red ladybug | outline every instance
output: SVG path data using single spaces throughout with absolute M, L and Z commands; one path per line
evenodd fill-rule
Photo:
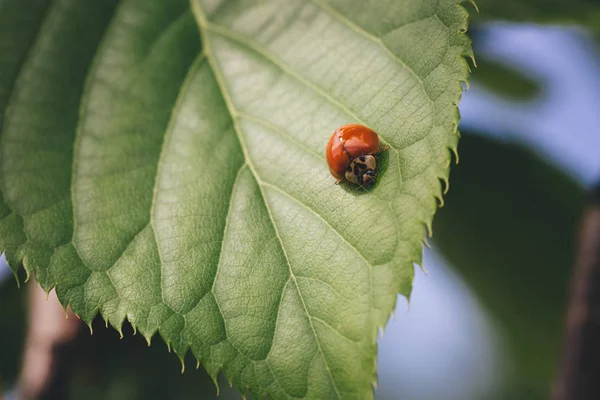
M 336 184 L 345 179 L 349 182 L 363 186 L 368 186 L 374 182 L 376 167 L 376 162 L 375 155 L 380 152 L 388 149 L 389 145 L 380 150 L 380 141 L 377 133 L 365 126 L 357 124 L 348 124 L 339 128 L 333 133 L 326 146 L 326 157 L 331 174 L 336 178 Z

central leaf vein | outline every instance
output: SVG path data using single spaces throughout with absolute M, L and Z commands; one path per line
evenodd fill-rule
M 270 221 L 274 229 L 288 266 L 291 279 L 293 280 L 304 310 L 306 314 L 312 331 L 315 338 L 318 349 L 322 356 L 333 386 L 338 398 L 341 398 L 341 395 L 326 357 L 321 345 L 319 337 L 312 322 L 311 316 L 308 310 L 301 291 L 296 280 L 291 264 L 276 224 L 262 188 L 262 182 L 256 170 L 248 153 L 247 147 L 242 136 L 238 122 L 236 110 L 226 89 L 222 75 L 211 52 L 210 44 L 207 39 L 206 30 L 208 29 L 208 25 L 198 5 L 195 3 L 194 10 L 198 18 L 202 39 L 203 37 L 204 50 L 210 65 L 215 75 L 217 81 L 233 122 L 234 128 L 244 155 L 247 164 L 258 184 L 261 195 L 269 216 Z

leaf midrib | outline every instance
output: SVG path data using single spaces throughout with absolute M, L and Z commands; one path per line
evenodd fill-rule
M 279 242 L 280 247 L 284 255 L 290 273 L 290 277 L 293 281 L 317 345 L 318 351 L 322 357 L 327 371 L 338 399 L 341 399 L 341 395 L 326 357 L 306 305 L 303 295 L 299 287 L 288 256 L 276 223 L 264 192 L 261 180 L 256 170 L 248 153 L 247 146 L 241 133 L 234 106 L 224 84 L 222 75 L 213 56 L 206 33 L 207 26 L 207 22 L 201 8 L 197 3 L 192 1 L 192 8 L 199 26 L 205 53 L 208 61 L 214 74 L 232 121 L 234 129 L 244 156 L 245 162 L 257 183 L 262 199 L 267 211 L 269 218 Z M 282 292 L 282 296 L 289 281 L 284 286 Z M 219 273 L 217 268 L 215 276 Z
M 207 31 L 211 31 L 222 36 L 230 39 L 255 52 L 287 74 L 340 109 L 360 123 L 367 125 L 364 121 L 342 103 L 332 97 L 322 89 L 290 69 L 263 49 L 234 32 L 220 25 L 207 21 L 199 4 L 192 2 L 192 7 L 200 29 L 208 60 L 222 93 L 234 126 L 235 131 L 247 164 L 258 185 L 270 218 L 271 223 L 276 232 L 281 248 L 285 255 L 289 270 L 301 300 L 320 352 L 323 357 L 324 361 L 337 395 L 341 396 L 332 374 L 320 342 L 296 279 L 276 224 L 264 193 L 263 187 L 271 187 L 298 203 L 322 221 L 345 243 L 356 252 L 359 257 L 370 267 L 369 278 L 369 300 L 372 305 L 372 266 L 358 250 L 352 245 L 317 212 L 283 189 L 270 183 L 262 181 L 251 160 L 238 123 L 240 117 L 253 120 L 267 127 L 273 127 L 270 122 L 236 110 L 232 103 L 216 61 L 210 50 Z M 321 3 L 312 2 L 334 16 L 360 35 L 378 44 L 392 59 L 397 61 L 402 67 L 415 77 L 417 82 L 430 104 L 433 104 L 433 100 L 427 93 L 422 79 L 405 63 L 390 51 L 379 38 L 374 37 L 341 16 Z M 282 131 L 277 126 L 275 131 L 306 152 L 321 159 L 322 157 Z M 390 148 L 396 152 L 398 161 L 397 166 L 399 177 L 402 176 L 400 165 L 400 150 L 390 144 Z M 389 205 L 393 215 L 395 215 L 391 202 L 384 202 Z M 399 228 L 397 219 L 395 221 L 396 227 Z M 382 137 L 384 143 L 388 142 Z M 397 191 L 400 192 L 400 184 Z M 430 130 L 426 136 L 430 135 Z M 336 334 L 341 334 L 335 330 Z
M 244 37 L 220 25 L 207 21 L 198 2 L 192 0 L 192 8 L 201 31 L 204 43 L 208 43 L 206 31 L 211 31 L 217 34 L 230 39 L 254 52 L 278 68 L 285 74 L 291 77 L 317 94 L 334 106 L 340 109 L 356 121 L 364 125 L 369 125 L 346 106 L 331 96 L 321 88 L 308 80 L 268 53 L 261 47 L 251 42 Z M 360 35 L 382 47 L 388 55 L 417 79 L 416 85 L 420 85 L 422 90 L 430 104 L 433 104 L 433 100 L 426 91 L 422 80 L 405 62 L 392 53 L 382 41 L 337 14 L 335 18 L 340 20 Z M 345 243 L 356 252 L 372 271 L 372 266 L 361 252 L 328 223 L 320 214 L 290 194 L 284 191 L 286 195 L 302 205 L 326 224 Z M 399 182 L 396 193 L 401 194 L 402 172 L 400 162 L 400 149 L 381 137 L 383 143 L 388 145 L 397 155 L 396 169 L 398 173 Z M 248 114 L 236 110 L 229 98 L 225 98 L 230 114 L 236 125 L 238 117 L 247 118 Z M 286 134 L 281 135 L 312 155 L 318 155 L 313 151 L 308 149 L 297 141 Z M 249 160 L 246 147 L 240 136 L 239 130 L 236 126 L 236 132 L 246 160 Z M 388 205 L 392 214 L 396 216 L 392 203 L 384 200 L 372 193 L 374 197 Z M 369 272 L 369 299 L 372 306 L 372 274 Z M 255 169 L 251 168 L 254 176 L 259 184 L 264 186 L 267 182 L 262 181 Z M 219 82 L 222 94 L 226 95 L 225 85 Z M 396 218 L 394 218 L 396 229 L 400 233 L 400 227 Z M 250 116 L 254 120 L 258 119 L 257 123 L 266 122 L 261 118 Z M 281 129 L 276 127 L 275 132 L 281 133 Z M 283 189 L 269 183 L 272 186 L 282 191 Z M 430 130 L 426 136 L 420 140 L 425 139 L 430 135 Z M 212 66 L 211 56 L 207 56 Z M 214 64 L 212 70 L 217 74 Z M 268 128 L 273 124 L 268 123 Z M 331 9 L 325 11 L 331 13 Z

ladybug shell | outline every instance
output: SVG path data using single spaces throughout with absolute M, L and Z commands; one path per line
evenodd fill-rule
M 329 140 L 326 147 L 326 156 L 329 168 L 332 175 L 339 180 L 343 179 L 347 167 L 354 158 L 366 155 L 379 153 L 380 143 L 377 133 L 365 126 L 357 124 L 349 124 L 338 128 L 332 135 Z

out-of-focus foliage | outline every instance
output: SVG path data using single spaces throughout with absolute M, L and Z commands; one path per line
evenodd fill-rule
M 94 332 L 92 336 L 82 324 L 83 330 L 74 342 L 61 349 L 61 363 L 59 373 L 64 373 L 65 385 L 68 389 L 67 398 L 98 400 L 190 399 L 194 398 L 227 400 L 240 398 L 239 394 L 228 386 L 224 380 L 220 384 L 220 398 L 217 394 L 215 384 L 203 368 L 196 370 L 196 362 L 191 355 L 185 359 L 185 370 L 182 374 L 179 359 L 173 354 L 168 353 L 162 340 L 156 338 L 156 343 L 149 347 L 140 336 L 132 336 L 130 325 L 126 324 L 123 338 L 120 341 L 118 333 L 111 329 L 106 329 L 102 318 L 97 318 L 93 324 Z
M 516 69 L 500 63 L 491 61 L 484 57 L 478 57 L 477 66 L 473 71 L 472 78 L 472 82 L 475 86 L 478 84 L 498 95 L 514 100 L 520 101 L 533 99 L 539 95 L 541 90 L 540 84 Z
M 473 16 L 473 20 L 476 22 L 487 20 L 501 20 L 521 22 L 553 23 L 570 24 L 579 24 L 588 28 L 593 31 L 600 32 L 600 3 L 596 0 L 529 0 L 525 1 L 517 0 L 476 0 L 475 2 L 480 10 L 479 14 Z
M 106 329 L 101 318 L 96 318 L 93 324 L 94 333 L 90 336 L 90 332 L 83 323 L 75 340 L 57 347 L 54 352 L 56 362 L 52 368 L 53 377 L 43 398 L 48 399 L 56 398 L 102 400 L 189 399 L 195 398 L 227 400 L 240 399 L 240 395 L 226 384 L 225 380 L 220 382 L 220 396 L 217 396 L 215 384 L 203 368 L 196 370 L 196 361 L 190 356 L 186 358 L 185 372 L 181 374 L 181 365 L 179 359 L 166 351 L 164 343 L 158 338 L 153 346 L 148 347 L 142 337 L 132 336 L 130 326 L 126 323 L 124 336 L 120 341 L 118 333 L 111 329 Z M 11 321 L 3 324 L 0 333 L 0 340 L 2 344 L 0 362 L 0 398 L 3 391 L 13 387 L 20 368 L 25 336 L 25 307 L 27 290 L 19 290 L 12 281 L 5 281 L 0 288 L 0 321 Z
M 19 290 L 13 279 L 8 279 L 0 284 L 0 319 L 1 323 L 0 336 L 0 399 L 3 390 L 8 386 L 13 384 L 17 376 L 19 367 L 24 339 L 26 314 L 25 310 L 26 306 L 26 290 Z
M 516 363 L 512 385 L 507 388 L 507 398 L 546 399 L 558 356 L 569 279 L 573 262 L 578 220 L 583 206 L 583 190 L 566 176 L 521 147 L 499 143 L 482 137 L 464 134 L 460 148 L 460 164 L 453 171 L 452 181 L 445 207 L 441 210 L 434 226 L 435 239 L 444 255 L 475 290 L 483 303 L 502 327 Z

